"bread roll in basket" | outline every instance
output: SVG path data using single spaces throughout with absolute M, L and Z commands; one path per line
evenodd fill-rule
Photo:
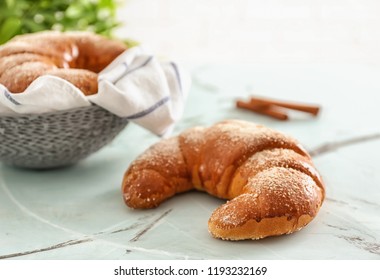
M 7 115 L 0 116 L 0 161 L 10 165 L 29 168 L 54 168 L 72 164 L 86 157 L 111 141 L 128 123 L 127 119 L 119 117 L 96 105 L 88 106 L 48 113 Z M 9 93 L 24 94 L 25 89 L 37 78 L 46 75 L 56 76 L 69 82 L 76 87 L 85 95 L 92 95 L 97 93 L 98 87 L 97 74 L 123 52 L 128 48 L 122 43 L 114 40 L 110 40 L 98 35 L 82 32 L 73 32 L 65 33 L 49 31 L 17 36 L 6 44 L 0 47 L 0 84 L 7 89 L 0 92 L 10 99 Z

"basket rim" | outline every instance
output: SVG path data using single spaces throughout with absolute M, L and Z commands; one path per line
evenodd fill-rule
M 1 115 L 0 113 L 0 118 L 15 118 L 13 119 L 24 118 L 47 117 L 57 115 L 73 112 L 80 111 L 81 111 L 103 110 L 110 114 L 115 116 L 116 117 L 123 119 L 123 117 L 120 117 L 113 113 L 100 106 L 96 105 L 98 104 L 91 103 L 91 105 L 89 106 L 84 106 L 67 109 L 63 110 L 59 110 L 50 112 L 40 113 L 39 114 L 35 113 L 22 114 L 8 115 Z

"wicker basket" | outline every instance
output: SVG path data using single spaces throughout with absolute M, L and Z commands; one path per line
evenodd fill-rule
M 7 116 L 0 117 L 0 161 L 6 164 L 21 167 L 37 169 L 43 169 L 60 167 L 73 164 L 101 148 L 112 140 L 128 123 L 127 119 L 119 117 L 94 104 L 93 106 L 83 107 L 65 111 L 35 115 L 25 115 L 13 117 Z

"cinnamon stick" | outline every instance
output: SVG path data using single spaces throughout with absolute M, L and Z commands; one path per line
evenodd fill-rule
M 277 106 L 290 109 L 304 112 L 309 113 L 315 116 L 319 113 L 320 107 L 316 105 L 310 105 L 291 102 L 280 101 L 269 99 L 258 97 L 252 97 L 250 101 L 252 101 L 250 103 L 256 106 Z
M 286 120 L 288 119 L 288 115 L 282 112 L 277 110 L 273 110 L 272 106 L 266 105 L 257 105 L 250 102 L 250 103 L 245 102 L 240 100 L 239 100 L 235 103 L 238 108 L 246 109 L 254 112 L 260 114 L 264 115 L 280 120 Z

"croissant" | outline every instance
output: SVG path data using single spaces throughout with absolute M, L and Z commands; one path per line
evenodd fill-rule
M 279 132 L 263 126 L 240 120 L 227 120 L 208 127 L 194 127 L 183 132 L 179 136 L 163 140 L 152 146 L 135 160 L 124 174 L 122 190 L 125 203 L 131 208 L 152 208 L 178 193 L 196 189 L 228 201 L 213 212 L 208 223 L 209 230 L 213 237 L 229 240 L 258 239 L 266 237 L 291 233 L 299 230 L 309 223 L 317 214 L 324 200 L 325 192 L 323 181 L 314 166 L 308 153 L 296 140 Z

